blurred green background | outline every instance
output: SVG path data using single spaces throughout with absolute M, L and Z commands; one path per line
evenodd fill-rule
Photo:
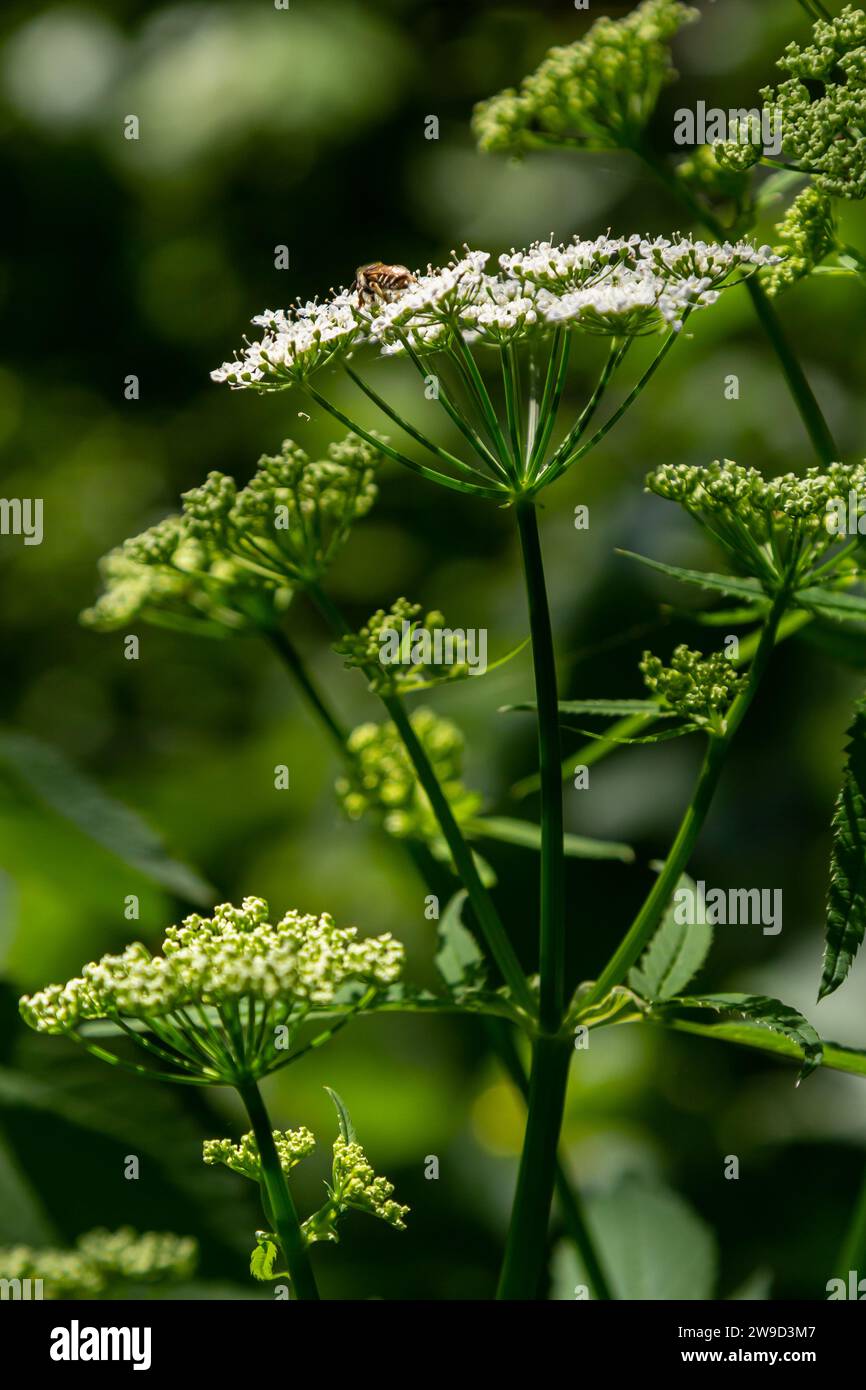
M 99 637 L 76 622 L 96 593 L 99 556 L 175 507 L 178 494 L 216 467 L 243 479 L 287 435 L 315 452 L 336 436 L 291 393 L 261 399 L 212 386 L 207 372 L 231 353 L 253 313 L 348 282 L 362 261 L 439 262 L 465 240 L 495 252 L 547 235 L 676 231 L 682 220 L 664 192 L 625 156 L 538 155 L 520 165 L 477 155 L 467 126 L 474 101 L 520 79 L 553 43 L 577 38 L 589 20 L 566 4 L 437 4 L 411 0 L 292 0 L 288 12 L 267 3 L 7 5 L 3 6 L 0 75 L 6 209 L 0 292 L 7 330 L 0 384 L 3 495 L 45 498 L 45 543 L 2 539 L 2 724 L 50 745 L 147 820 L 226 900 L 249 894 L 400 935 L 409 948 L 408 978 L 432 984 L 433 928 L 423 917 L 423 890 L 397 845 L 342 818 L 332 794 L 336 761 L 271 652 L 259 641 L 194 641 L 142 626 L 140 661 L 124 660 L 122 633 Z M 16 997 L 139 935 L 152 945 L 186 907 L 56 815 L 7 767 L 0 779 L 0 935 L 3 957 L 0 1182 L 0 1241 L 63 1244 L 95 1225 L 195 1233 L 204 1249 L 198 1296 L 265 1296 L 245 1276 L 252 1233 L 261 1220 L 250 1184 L 200 1165 L 201 1139 L 241 1129 L 231 1097 L 127 1079 L 18 1023 Z M 820 1072 L 796 1091 L 794 1068 L 707 1042 L 625 1027 L 600 1034 L 574 1066 L 564 1139 L 575 1175 L 591 1195 L 634 1173 L 674 1188 L 716 1235 L 721 1295 L 764 1269 L 774 1297 L 822 1298 L 866 1157 L 866 1092 L 855 1078 Z M 545 495 L 542 531 L 566 695 L 638 696 L 640 651 L 715 640 L 667 605 L 691 601 L 613 553 L 618 545 L 681 564 L 708 562 L 698 535 L 670 506 L 641 492 L 650 465 L 727 456 L 773 473 L 811 465 L 807 440 L 745 295 L 736 290 L 695 320 L 643 399 L 586 464 Z M 275 1124 L 311 1126 L 323 1154 L 296 1177 L 303 1204 L 316 1198 L 334 1125 L 324 1082 L 344 1095 L 369 1155 L 413 1209 L 405 1235 L 357 1217 L 340 1247 L 316 1254 L 326 1297 L 470 1298 L 491 1296 L 515 1173 L 521 1113 L 472 1020 L 382 1017 L 363 1021 L 267 1087 Z M 824 1036 L 866 1047 L 862 963 L 838 995 L 816 1007 L 831 817 L 849 711 L 864 678 L 813 636 L 784 645 L 743 733 L 691 870 L 709 884 L 783 888 L 784 932 L 773 939 L 750 927 L 721 928 L 701 985 L 776 995 L 805 1011 Z M 400 594 L 443 609 L 455 626 L 487 626 L 495 652 L 523 639 L 527 622 L 509 513 L 445 492 L 389 465 L 376 509 L 357 529 L 333 576 L 332 591 L 358 621 Z M 689 742 L 623 750 L 591 771 L 591 791 L 566 793 L 569 829 L 634 843 L 638 866 L 581 864 L 569 870 L 572 980 L 595 974 L 637 906 L 688 798 L 700 749 Z M 681 82 L 664 94 L 652 129 L 660 151 L 671 148 L 672 111 L 681 104 L 752 105 L 785 42 L 808 31 L 795 0 L 718 0 L 676 43 Z M 864 434 L 864 291 L 855 281 L 822 279 L 789 292 L 779 306 L 846 459 L 860 458 Z M 532 691 L 527 654 L 480 682 L 439 692 L 428 701 L 467 732 L 467 778 L 501 814 L 522 814 L 508 787 L 535 766 L 531 722 L 495 712 Z M 361 678 L 343 671 L 313 614 L 298 600 L 287 621 L 300 647 L 347 722 L 379 716 Z M 531 969 L 537 861 L 526 851 L 491 850 L 502 907 Z M 843 238 L 866 245 L 866 217 L 858 205 L 843 209 Z M 576 404 L 592 377 L 599 346 L 588 344 L 572 381 Z M 290 765 L 291 791 L 274 791 L 274 764 Z M 573 530 L 576 503 L 590 505 L 590 531 Z M 124 897 L 140 895 L 140 922 L 124 921 Z M 140 1155 L 141 1179 L 124 1180 L 123 1157 Z M 741 1157 L 740 1181 L 723 1180 L 727 1154 Z M 739 374 L 740 400 L 724 400 L 724 377 Z M 123 139 L 124 116 L 139 116 L 140 140 Z M 140 400 L 123 399 L 127 374 L 140 377 Z M 440 1157 L 440 1180 L 424 1180 L 426 1156 Z M 391 390 L 418 391 L 392 364 Z M 274 247 L 289 247 L 290 270 L 274 269 Z M 423 135 L 429 114 L 440 118 L 439 140 Z M 607 0 L 588 17 L 630 10 Z

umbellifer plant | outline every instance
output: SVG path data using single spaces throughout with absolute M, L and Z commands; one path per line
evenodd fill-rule
M 317 1296 L 309 1246 L 334 1237 L 343 1209 L 358 1205 L 399 1228 L 404 1212 L 368 1164 L 337 1096 L 340 1129 L 325 1205 L 301 1222 L 285 1178 L 314 1143 L 308 1130 L 273 1132 L 256 1085 L 261 1077 L 317 1045 L 355 1014 L 371 1010 L 464 1012 L 476 1015 L 527 1104 L 525 1135 L 498 1290 L 501 1298 L 536 1298 L 543 1290 L 553 1188 L 598 1298 L 615 1292 L 557 1153 L 574 1033 L 614 1025 L 661 1026 L 761 1049 L 796 1061 L 802 1078 L 821 1066 L 866 1075 L 864 1054 L 824 1040 L 798 1011 L 767 995 L 687 992 L 712 943 L 711 919 L 683 923 L 673 909 L 732 747 L 778 644 L 807 623 L 866 621 L 857 533 L 846 539 L 832 526 L 842 499 L 866 490 L 866 466 L 844 464 L 769 299 L 833 254 L 847 274 L 824 198 L 862 195 L 863 154 L 855 125 L 862 33 L 848 11 L 815 42 L 842 46 L 847 93 L 828 91 L 825 116 L 790 136 L 801 163 L 786 170 L 810 181 L 780 222 L 776 250 L 743 238 L 758 222 L 760 151 L 732 140 L 671 170 L 649 148 L 645 132 L 661 88 L 674 75 L 666 44 L 695 12 L 674 0 L 646 0 L 626 21 L 600 20 L 577 45 L 553 51 L 521 87 L 483 104 L 475 124 L 484 147 L 522 153 L 547 145 L 629 151 L 649 164 L 714 239 L 605 236 L 490 255 L 468 249 L 444 267 L 363 266 L 354 285 L 324 299 L 257 315 L 258 337 L 212 375 L 238 391 L 298 391 L 352 432 L 316 461 L 291 440 L 263 460 L 245 488 L 218 472 L 184 496 L 181 511 L 106 557 L 105 590 L 84 620 L 106 630 L 139 618 L 217 637 L 259 632 L 274 645 L 342 759 L 336 791 L 349 817 L 372 816 L 404 845 L 430 889 L 450 898 L 438 930 L 438 993 L 398 984 L 402 950 L 387 936 L 359 942 L 329 921 L 292 913 L 272 927 L 258 898 L 169 930 L 161 957 L 138 945 L 85 969 L 81 978 L 21 1001 L 24 1018 L 41 1032 L 65 1032 L 108 1061 L 191 1085 L 234 1085 L 244 1100 L 253 1130 L 239 1142 L 209 1141 L 204 1155 L 260 1183 L 268 1229 L 258 1234 L 252 1270 L 260 1278 L 288 1277 L 298 1298 Z M 648 477 L 649 492 L 683 507 L 720 548 L 726 567 L 717 573 L 686 569 L 656 555 L 636 559 L 735 608 L 709 608 L 708 623 L 745 629 L 736 656 L 679 645 L 669 657 L 646 652 L 633 693 L 561 701 L 538 523 L 539 496 L 602 442 L 648 386 L 691 317 L 744 281 L 802 415 L 820 465 L 772 480 L 733 462 L 657 467 Z M 511 711 L 532 713 L 537 724 L 538 770 L 523 786 L 541 791 L 541 824 L 491 815 L 463 780 L 461 735 L 452 721 L 406 704 L 413 696 L 473 675 L 468 657 L 443 664 L 425 642 L 446 620 L 401 596 L 354 632 L 326 589 L 329 563 L 376 498 L 376 468 L 383 456 L 456 493 L 508 507 L 516 522 L 525 579 L 535 692 Z M 586 764 L 624 744 L 690 736 L 703 741 L 703 764 L 679 828 L 640 908 L 593 981 L 571 981 L 565 972 L 565 855 L 632 859 L 627 846 L 566 836 L 563 826 L 563 726 L 590 738 Z M 822 993 L 842 984 L 866 929 L 862 836 L 866 810 L 866 712 L 857 709 L 837 812 Z M 295 594 L 310 600 L 332 633 L 336 651 L 381 701 L 384 722 L 344 730 L 285 630 Z M 488 837 L 539 851 L 537 958 L 525 969 L 491 873 L 473 846 Z M 463 442 L 458 454 L 397 407 L 387 388 L 387 359 L 410 362 Z M 376 433 L 333 399 L 328 377 L 337 369 L 404 443 Z M 659 339 L 657 350 L 610 408 L 640 338 Z M 566 387 L 577 363 L 591 377 L 581 410 L 566 415 Z M 149 1054 L 147 1067 L 105 1049 L 105 1026 Z M 787 56 L 792 83 L 821 59 L 808 52 Z M 379 390 L 359 368 L 375 356 L 385 358 Z M 851 137 L 843 145 L 818 138 L 843 120 Z M 773 100 L 806 117 L 788 84 Z M 514 1036 L 529 1043 L 528 1078 Z

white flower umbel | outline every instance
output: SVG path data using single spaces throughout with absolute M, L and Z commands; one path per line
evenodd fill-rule
M 342 288 L 329 298 L 259 315 L 253 321 L 265 331 L 211 375 L 236 389 L 271 391 L 296 386 L 379 450 L 433 481 L 462 492 L 499 499 L 532 496 L 597 444 L 645 386 L 691 313 L 714 304 L 722 288 L 778 260 L 768 247 L 757 248 L 746 242 L 710 244 L 685 238 L 648 240 L 636 234 L 621 239 L 607 236 L 558 244 L 546 241 L 501 255 L 496 263 L 487 252 L 466 250 L 444 267 L 403 274 L 404 284 L 381 298 Z M 362 349 L 409 359 L 425 381 L 425 399 L 437 401 L 470 448 L 470 458 L 457 457 L 360 378 L 354 361 Z M 393 445 L 374 437 L 318 390 L 313 380 L 326 366 L 340 366 L 380 411 L 434 458 L 436 467 L 417 461 Z M 552 441 L 565 386 L 572 342 L 578 334 L 609 339 L 609 355 L 585 409 Z M 606 388 L 634 338 L 664 334 L 660 350 L 616 412 L 591 437 L 583 438 Z M 491 358 L 502 388 L 493 393 L 482 369 Z
M 240 908 L 222 903 L 209 918 L 194 914 L 167 930 L 161 955 L 153 955 L 141 942 L 84 966 L 80 976 L 21 999 L 22 1018 L 38 1032 L 68 1035 L 80 1040 L 104 1060 L 120 1060 L 95 1043 L 94 1023 L 111 1025 L 150 1053 L 158 1076 L 194 1084 L 244 1084 L 293 1060 L 301 1053 L 296 1044 L 298 1031 L 323 1008 L 337 1014 L 337 1025 L 372 1002 L 378 992 L 399 979 L 404 954 L 402 945 L 389 934 L 359 939 L 356 927 L 338 928 L 328 913 L 318 916 L 289 911 L 277 923 L 270 923 L 268 904 L 261 898 L 245 898 Z

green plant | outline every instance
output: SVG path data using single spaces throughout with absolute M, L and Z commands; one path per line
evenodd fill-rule
M 557 1150 L 574 1038 L 613 1026 L 661 1027 L 743 1045 L 796 1060 L 801 1079 L 821 1066 L 866 1075 L 864 1053 L 822 1039 L 801 1012 L 765 994 L 687 992 L 712 947 L 712 920 L 678 916 L 677 893 L 694 891 L 687 872 L 734 742 L 779 642 L 802 626 L 866 621 L 859 527 L 843 537 L 832 523 L 866 483 L 866 467 L 840 463 L 827 424 L 769 300 L 819 270 L 854 273 L 856 253 L 838 243 L 833 198 L 862 195 L 858 92 L 863 35 L 851 7 L 815 37 L 836 59 L 798 52 L 783 60 L 796 82 L 822 80 L 831 88 L 816 131 L 792 86 L 764 94 L 796 127 L 784 183 L 761 184 L 761 148 L 739 138 L 693 153 L 673 170 L 649 145 L 648 126 L 662 88 L 675 76 L 667 42 L 697 13 L 674 0 L 647 0 L 625 21 L 600 20 L 578 44 L 553 51 L 521 86 L 481 105 L 475 125 L 482 148 L 524 154 L 542 146 L 636 154 L 715 239 L 604 236 L 557 245 L 546 241 L 498 257 L 467 249 L 444 267 L 401 273 L 399 286 L 375 297 L 356 287 L 254 319 L 262 335 L 212 374 L 216 381 L 252 393 L 298 391 L 351 432 L 317 461 L 288 439 L 243 488 L 219 472 L 184 494 L 181 512 L 122 546 L 103 561 L 104 592 L 82 620 L 106 631 L 138 619 L 216 637 L 261 634 L 281 656 L 343 762 L 335 790 L 349 818 L 371 817 L 404 846 L 432 895 L 446 899 L 436 940 L 437 992 L 398 983 L 403 951 L 387 936 L 360 942 L 327 919 L 291 913 L 273 927 L 259 898 L 170 927 L 161 957 L 138 944 L 85 968 L 80 978 L 21 1001 L 24 1018 L 40 1032 L 65 1033 L 111 1064 L 186 1084 L 235 1086 L 253 1127 L 239 1142 L 208 1140 L 204 1155 L 259 1183 L 268 1229 L 259 1233 L 251 1267 L 257 1279 L 288 1278 L 297 1297 L 317 1297 L 309 1246 L 336 1239 L 337 1220 L 352 1206 L 400 1227 L 405 1213 L 359 1147 L 343 1104 L 325 1205 L 302 1222 L 286 1179 L 315 1142 L 308 1130 L 273 1131 L 257 1081 L 311 1049 L 360 1012 L 453 1012 L 475 1016 L 527 1103 L 525 1136 L 499 1285 L 500 1298 L 537 1298 L 545 1291 L 549 1214 L 555 1193 L 595 1295 L 609 1298 L 615 1286 Z M 706 653 L 679 644 L 669 658 L 645 652 L 637 695 L 562 700 L 538 521 L 542 493 L 595 450 L 639 399 L 695 314 L 741 283 L 747 287 L 821 464 L 774 480 L 727 460 L 702 466 L 661 464 L 646 479 L 649 493 L 683 508 L 724 556 L 721 572 L 687 569 L 656 557 L 631 558 L 708 596 L 701 619 L 743 632 L 733 649 Z M 539 770 L 520 790 L 540 790 L 540 822 L 492 815 L 463 779 L 461 733 L 454 723 L 406 700 L 474 677 L 475 665 L 440 613 L 401 597 L 354 630 L 327 587 L 330 563 L 374 503 L 383 458 L 455 493 L 509 509 L 522 559 L 534 680 L 534 696 L 509 709 L 535 717 Z M 563 833 L 562 774 L 625 745 L 683 737 L 703 740 L 702 768 L 674 839 L 631 923 L 593 981 L 571 980 L 565 970 L 565 856 L 635 860 L 628 846 Z M 864 710 L 858 707 L 837 811 L 823 993 L 842 983 L 863 937 Z M 331 634 L 335 652 L 381 703 L 383 722 L 345 730 L 285 631 L 296 598 L 308 600 Z M 539 852 L 536 955 L 522 960 L 491 869 L 474 846 L 487 837 Z M 407 362 L 460 446 L 442 443 L 425 410 L 410 411 L 360 373 L 359 361 Z M 774 249 L 748 239 L 790 175 L 809 179 L 778 222 Z M 568 414 L 566 389 L 577 367 L 591 379 L 579 410 Z M 363 424 L 369 405 L 407 441 L 398 445 Z M 108 1033 L 149 1053 L 147 1066 L 106 1048 Z M 591 742 L 563 762 L 561 729 L 575 730 Z M 654 348 L 624 387 L 622 382 L 645 337 Z M 826 139 L 833 121 L 845 123 L 844 149 Z M 583 728 L 595 719 L 615 721 L 597 732 Z

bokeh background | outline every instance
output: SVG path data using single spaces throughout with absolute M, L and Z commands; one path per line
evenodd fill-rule
M 439 4 L 418 0 L 292 0 L 288 12 L 267 3 L 7 4 L 0 20 L 0 101 L 6 210 L 0 296 L 7 326 L 0 380 L 3 495 L 45 498 L 45 542 L 0 539 L 3 640 L 0 796 L 0 937 L 2 952 L 0 1243 L 64 1244 L 94 1225 L 176 1230 L 202 1241 L 202 1273 L 190 1297 L 268 1297 L 245 1274 L 252 1232 L 261 1222 L 251 1184 L 200 1165 L 201 1139 L 240 1131 L 232 1097 L 134 1081 L 20 1025 L 16 997 L 139 935 L 151 944 L 188 906 L 82 832 L 63 811 L 69 764 L 145 819 L 225 900 L 251 894 L 398 934 L 409 946 L 409 978 L 432 984 L 433 935 L 419 884 L 398 845 L 342 818 L 332 793 L 336 761 L 270 650 L 256 640 L 196 641 L 142 626 L 140 660 L 124 660 L 122 634 L 97 636 L 76 621 L 97 591 L 96 560 L 111 547 L 175 508 L 177 495 L 216 467 L 243 479 L 287 435 L 315 452 L 335 437 L 331 422 L 290 394 L 261 399 L 216 388 L 207 374 L 238 342 L 252 313 L 347 282 L 361 261 L 439 262 L 464 240 L 497 252 L 545 235 L 676 231 L 682 219 L 663 191 L 625 156 L 538 155 L 521 164 L 477 155 L 467 126 L 474 101 L 520 79 L 553 43 L 577 37 L 589 20 L 566 4 Z M 744 1285 L 774 1297 L 823 1297 L 866 1160 L 866 1092 L 858 1079 L 820 1072 L 797 1091 L 792 1067 L 711 1042 L 628 1027 L 603 1032 L 573 1067 L 564 1140 L 581 1188 L 602 1198 L 626 1177 L 667 1190 L 706 1253 L 705 1291 L 727 1296 Z M 745 295 L 735 291 L 693 323 L 641 402 L 584 466 L 546 495 L 542 523 L 565 695 L 639 696 L 639 653 L 714 640 L 687 617 L 691 599 L 616 556 L 618 545 L 686 565 L 709 560 L 695 531 L 641 485 L 649 466 L 727 456 L 774 473 L 812 464 L 806 437 Z M 316 1258 L 328 1297 L 485 1298 L 493 1291 L 521 1137 L 521 1111 L 472 1020 L 384 1017 L 365 1020 L 267 1086 L 275 1123 L 313 1127 L 323 1154 L 296 1177 L 302 1204 L 317 1199 L 334 1121 L 323 1083 L 343 1094 L 371 1157 L 413 1209 L 405 1235 L 357 1217 L 342 1244 Z M 815 635 L 785 644 L 746 725 L 691 870 L 712 885 L 783 888 L 784 932 L 722 927 L 700 985 L 773 994 L 803 1009 L 825 1036 L 866 1046 L 863 963 L 836 997 L 816 1007 L 832 809 L 851 704 L 864 685 L 858 657 Z M 511 517 L 388 466 L 375 512 L 357 529 L 333 576 L 332 591 L 358 620 L 401 593 L 443 609 L 455 625 L 485 626 L 499 652 L 524 638 L 526 623 Z M 638 863 L 571 866 L 569 964 L 574 981 L 596 973 L 638 904 L 687 800 L 700 750 L 689 742 L 623 750 L 591 771 L 591 792 L 566 794 L 569 828 L 634 843 Z M 671 148 L 672 111 L 681 104 L 752 105 L 785 42 L 808 31 L 795 0 L 717 0 L 675 45 L 681 83 L 664 94 L 652 129 L 660 151 Z M 847 460 L 861 457 L 865 435 L 863 285 L 825 277 L 790 291 L 779 307 Z M 480 682 L 437 693 L 427 702 L 465 728 L 468 780 L 500 814 L 532 814 L 508 789 L 535 766 L 531 722 L 496 711 L 532 691 L 526 654 Z M 287 623 L 345 720 L 379 717 L 361 678 L 343 671 L 315 617 L 299 600 Z M 536 857 L 528 851 L 489 849 L 501 902 L 529 969 L 534 962 Z M 25 734 L 59 755 L 37 787 L 21 771 Z M 844 238 L 866 245 L 866 217 L 856 205 L 843 211 Z M 576 404 L 597 363 L 590 345 L 572 381 Z M 291 791 L 274 791 L 274 764 L 290 765 Z M 574 531 L 573 508 L 590 505 L 590 531 Z M 123 1179 L 125 1155 L 141 1156 L 140 1180 Z M 140 922 L 124 920 L 124 899 L 140 895 Z M 740 400 L 724 400 L 724 377 L 739 374 Z M 140 117 L 140 140 L 123 139 L 127 114 Z M 140 400 L 124 400 L 126 375 L 140 377 Z M 741 1158 L 739 1182 L 722 1177 L 729 1154 Z M 274 269 L 274 247 L 289 247 L 290 270 Z M 424 1180 L 426 1156 L 439 1156 L 440 1180 Z M 391 389 L 417 390 L 391 365 Z M 428 115 L 439 117 L 439 140 L 424 138 Z M 608 0 L 589 15 L 630 10 Z

